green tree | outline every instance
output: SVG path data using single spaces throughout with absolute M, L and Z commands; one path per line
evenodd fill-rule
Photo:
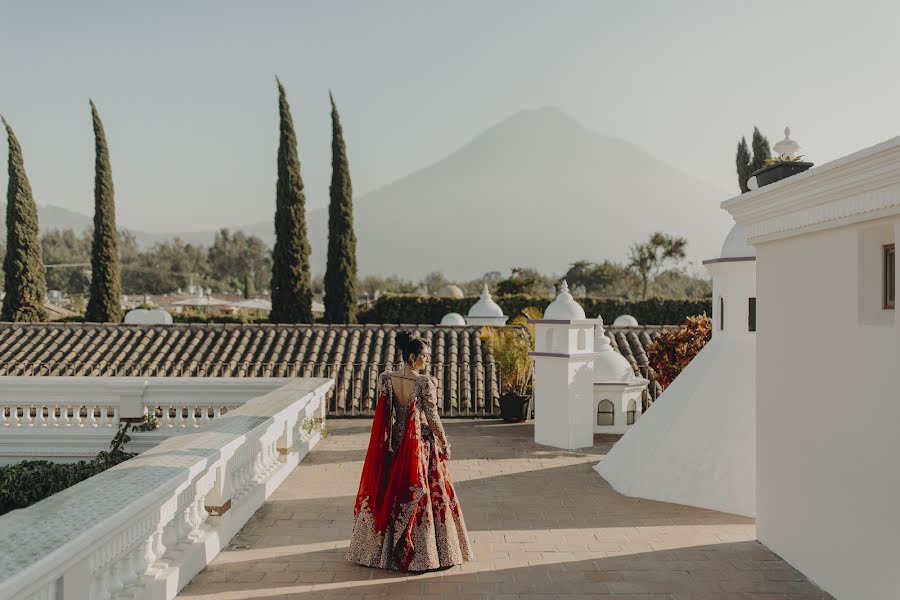
M 167 294 L 185 287 L 191 282 L 202 286 L 211 285 L 207 248 L 187 243 L 177 237 L 170 241 L 157 243 L 149 249 L 138 253 L 128 264 L 124 270 L 123 286 L 128 294 Z
M 747 182 L 752 172 L 750 151 L 745 138 L 743 136 L 737 146 L 736 159 L 736 168 L 739 186 L 741 193 L 745 193 L 749 191 Z
M 37 208 L 25 170 L 21 147 L 10 125 L 1 116 L 8 138 L 8 179 L 6 223 L 7 227 L 7 243 L 3 266 L 5 295 L 0 316 L 3 321 L 26 322 L 38 322 L 44 320 L 46 316 L 44 305 L 46 294 L 45 272 L 40 241 Z
M 324 280 L 324 289 L 325 321 L 329 323 L 355 323 L 357 315 L 357 278 L 356 239 L 353 226 L 352 188 L 348 162 L 339 115 L 332 95 L 329 93 L 332 110 L 332 176 L 330 188 L 327 264 Z
M 751 144 L 753 155 L 751 162 L 751 173 L 763 167 L 771 157 L 771 150 L 767 138 L 761 134 L 758 127 L 754 127 Z
M 92 240 L 91 232 L 83 232 L 80 236 L 72 229 L 64 230 L 51 230 L 42 235 L 41 240 L 42 252 L 46 267 L 46 279 L 47 287 L 52 290 L 59 290 L 68 294 L 84 294 L 90 287 L 90 271 L 87 265 L 90 261 Z
M 510 277 L 502 280 L 497 283 L 495 293 L 499 295 L 523 294 L 544 297 L 551 284 L 550 279 L 543 277 L 536 269 L 516 267 L 512 269 Z
M 213 243 L 208 252 L 208 258 L 211 280 L 211 287 L 216 290 L 229 292 L 243 289 L 249 278 L 251 289 L 262 289 L 267 286 L 272 266 L 271 253 L 261 238 L 238 231 L 233 233 L 226 229 L 221 229 L 215 234 Z
M 684 258 L 686 254 L 685 249 L 688 241 L 684 238 L 672 236 L 661 232 L 653 232 L 647 242 L 634 244 L 630 247 L 628 266 L 640 277 L 642 286 L 641 298 L 646 299 L 649 285 L 656 274 L 667 263 Z
M 113 182 L 109 157 L 109 152 L 102 123 L 94 103 L 90 101 L 95 141 L 95 197 L 94 228 L 91 261 L 91 275 L 90 292 L 84 319 L 91 322 L 118 322 L 122 320 L 120 267 L 117 247 L 118 235 L 115 223 L 115 207 Z
M 310 265 L 310 251 L 305 218 L 305 200 L 295 133 L 289 105 L 281 82 L 277 81 L 279 96 L 280 134 L 277 169 L 275 227 L 276 239 L 273 251 L 273 261 L 271 283 L 272 310 L 269 319 L 274 322 L 299 323 L 313 323 Z

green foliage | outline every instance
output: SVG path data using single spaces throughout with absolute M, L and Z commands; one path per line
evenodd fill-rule
M 704 314 L 687 318 L 681 327 L 664 331 L 647 349 L 648 362 L 655 374 L 655 379 L 664 388 L 669 385 L 705 345 L 711 338 L 711 319 Z
M 327 438 L 329 435 L 329 430 L 324 426 L 325 419 L 321 417 L 308 417 L 303 420 L 301 427 L 302 431 L 308 434 L 311 434 L 315 431 L 319 431 L 322 438 Z
M 712 313 L 712 304 L 710 298 L 684 299 L 671 299 L 651 298 L 644 300 L 603 299 L 587 297 L 577 299 L 589 317 L 593 317 L 599 314 L 610 321 L 620 315 L 631 314 L 642 324 L 655 325 L 674 325 L 682 323 L 687 316 Z M 478 300 L 477 296 L 460 299 L 452 299 L 406 295 L 384 295 L 373 303 L 371 309 L 360 313 L 360 323 L 416 324 L 437 324 L 448 312 L 456 312 L 465 315 L 470 307 Z M 494 298 L 507 314 L 517 314 L 529 306 L 547 306 L 550 302 L 550 298 L 522 295 L 513 295 Z
M 357 281 L 356 239 L 353 227 L 352 190 L 348 161 L 339 116 L 333 97 L 329 93 L 332 109 L 332 176 L 330 188 L 327 263 L 324 285 L 325 292 L 324 299 L 325 310 L 324 319 L 326 323 L 355 323 L 357 319 Z
M 507 327 L 497 327 L 487 326 L 482 328 L 480 336 L 494 357 L 505 391 L 511 391 L 521 396 L 530 394 L 533 377 L 533 362 L 529 354 L 535 347 L 535 327 L 527 320 L 542 318 L 543 314 L 539 308 L 527 307 L 522 312 L 509 322 Z
M 666 263 L 682 259 L 686 256 L 685 250 L 687 243 L 686 238 L 673 236 L 660 232 L 653 232 L 647 242 L 632 245 L 629 251 L 629 257 L 628 266 L 640 277 L 642 284 L 641 298 L 646 299 L 650 282 Z
M 93 242 L 92 246 L 90 292 L 85 315 L 86 322 L 121 322 L 123 315 L 121 303 L 121 281 L 117 243 L 118 237 L 115 221 L 114 190 L 108 148 L 102 123 L 93 101 L 90 102 L 95 138 L 95 204 Z
M 546 294 L 552 282 L 543 276 L 535 269 L 517 267 L 512 269 L 510 277 L 500 280 L 495 287 L 495 294 L 502 295 L 521 294 L 537 296 L 541 296 Z
M 192 282 L 198 285 L 209 285 L 211 269 L 209 265 L 207 249 L 202 246 L 186 243 L 178 237 L 170 241 L 157 243 L 147 251 L 140 252 L 124 266 L 123 284 L 127 293 L 141 293 L 160 294 L 169 293 L 186 286 Z
M 215 323 L 238 324 L 263 323 L 270 322 L 266 317 L 257 317 L 249 313 L 241 312 L 236 315 L 208 314 L 192 310 L 188 310 L 180 313 L 172 313 L 173 322 L 178 323 Z
M 11 127 L 4 119 L 0 118 L 6 129 L 8 140 L 8 179 L 6 223 L 7 227 L 7 244 L 3 265 L 5 295 L 0 316 L 3 321 L 28 322 L 45 321 L 46 313 L 44 306 L 46 294 L 45 272 L 40 243 L 37 209 L 25 169 L 21 147 Z
M 571 289 L 583 286 L 588 295 L 604 297 L 627 297 L 632 289 L 638 286 L 637 278 L 634 273 L 624 266 L 607 260 L 600 264 L 582 260 L 572 264 L 563 278 L 567 281 Z
M 92 460 L 73 463 L 54 463 L 47 461 L 24 461 L 14 465 L 0 466 L 0 515 L 15 509 L 26 507 L 37 502 L 133 457 L 133 453 L 119 452 L 101 452 Z
M 739 186 L 741 193 L 745 193 L 749 191 L 747 182 L 752 172 L 750 151 L 745 138 L 743 136 L 737 146 L 736 159 L 736 167 Z
M 269 251 L 262 239 L 239 231 L 233 232 L 223 228 L 217 232 L 207 254 L 208 266 L 194 266 L 207 274 L 209 287 L 217 291 L 243 289 L 249 287 L 250 291 L 267 287 L 272 267 L 272 259 Z
M 280 141 L 278 151 L 277 169 L 275 227 L 276 239 L 273 251 L 273 262 L 271 284 L 272 310 L 269 317 L 273 323 L 313 323 L 312 298 L 309 255 L 310 251 L 305 216 L 305 200 L 295 133 L 289 105 L 282 84 L 278 80 L 280 127 Z
M 751 144 L 753 155 L 750 166 L 751 173 L 763 167 L 771 157 L 771 150 L 767 138 L 763 136 L 757 127 L 754 127 Z

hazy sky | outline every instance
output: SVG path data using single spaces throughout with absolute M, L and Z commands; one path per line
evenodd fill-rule
M 273 215 L 277 132 L 275 74 L 285 83 L 293 110 L 310 208 L 327 204 L 330 169 L 329 87 L 342 113 L 357 196 L 437 160 L 494 123 L 522 109 L 555 104 L 595 131 L 628 140 L 723 190 L 723 200 L 736 190 L 733 160 L 736 141 L 757 123 L 774 144 L 787 123 L 811 160 L 821 163 L 900 134 L 900 34 L 900 2 L 799 1 L 679 2 L 480 1 L 443 3 L 416 1 L 200 2 L 0 2 L 0 108 L 19 136 L 37 201 L 92 214 L 94 154 L 88 100 L 93 97 L 103 117 L 111 150 L 120 225 L 144 230 L 183 231 L 268 220 Z

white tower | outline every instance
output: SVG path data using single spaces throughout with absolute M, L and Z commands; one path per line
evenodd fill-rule
M 498 304 L 492 300 L 487 284 L 485 283 L 479 299 L 470 309 L 465 319 L 468 325 L 477 325 L 504 326 L 508 320 L 508 316 L 504 315 L 502 310 Z
M 594 348 L 597 353 L 594 370 L 593 413 L 593 433 L 625 433 L 636 421 L 642 413 L 642 396 L 649 383 L 647 379 L 635 375 L 631 365 L 626 358 L 612 348 L 609 339 L 604 332 L 602 317 L 598 316 L 595 328 L 595 341 Z
M 755 249 L 747 244 L 744 229 L 736 224 L 725 240 L 720 257 L 704 262 L 713 277 L 713 335 L 711 340 L 595 468 L 618 491 L 626 495 L 702 507 L 749 516 L 756 516 L 755 420 L 756 416 L 756 274 Z
M 535 351 L 528 354 L 535 360 L 534 391 L 535 408 L 534 429 L 536 443 L 567 449 L 589 447 L 593 445 L 592 406 L 593 402 L 594 360 L 598 355 L 594 350 L 593 329 L 598 320 L 585 318 L 585 312 L 569 293 L 567 284 L 563 280 L 558 296 L 547 308 L 542 319 L 528 320 L 535 325 Z

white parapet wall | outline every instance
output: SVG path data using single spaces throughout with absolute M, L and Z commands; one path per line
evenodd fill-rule
M 282 387 L 249 401 L 194 432 L 173 436 L 142 454 L 29 507 L 0 516 L 0 597 L 4 600 L 94 600 L 120 598 L 135 600 L 172 599 L 230 540 L 319 440 L 325 416 L 325 395 L 335 381 L 328 378 L 282 380 Z
M 255 397 L 281 387 L 288 380 L 276 378 L 212 378 L 17 376 L 0 378 L 0 465 L 38 459 L 63 462 L 94 458 L 99 451 L 108 449 L 122 418 L 138 419 L 151 414 L 156 417 L 157 427 L 152 431 L 131 431 L 127 451 L 144 452 L 175 434 L 194 432 L 208 426 L 211 422 Z

